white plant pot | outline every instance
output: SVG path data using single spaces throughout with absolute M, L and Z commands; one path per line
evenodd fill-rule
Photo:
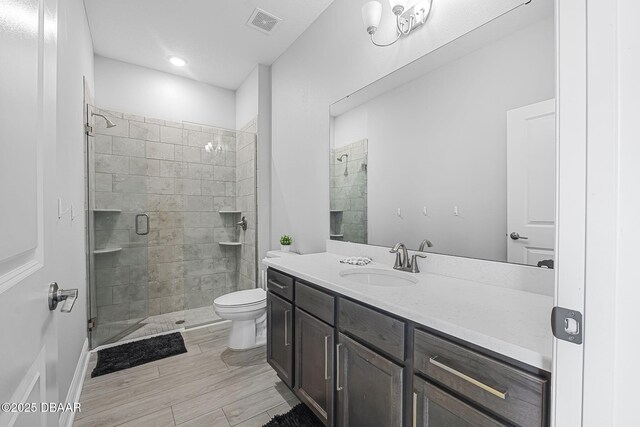
M 290 252 L 291 245 L 281 245 L 281 251 L 284 252 Z

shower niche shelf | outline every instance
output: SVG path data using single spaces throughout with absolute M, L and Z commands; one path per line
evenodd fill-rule
M 335 214 L 339 213 L 343 213 L 343 210 L 330 210 L 330 213 L 334 213 Z
M 226 246 L 237 247 L 242 246 L 242 243 L 240 242 L 220 241 L 219 244 L 221 246 Z
M 117 248 L 110 248 L 98 249 L 94 250 L 94 254 L 106 254 L 119 252 L 123 249 L 119 247 Z
M 241 211 L 231 210 L 221 210 L 220 209 L 219 214 L 239 214 L 243 213 Z
M 93 212 L 96 213 L 120 213 L 122 212 L 121 209 L 94 209 Z

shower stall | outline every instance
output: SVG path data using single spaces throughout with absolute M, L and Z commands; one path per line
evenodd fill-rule
M 220 320 L 213 310 L 213 300 L 226 293 L 256 287 L 257 268 L 256 249 L 257 237 L 256 210 L 256 140 L 255 126 L 243 132 L 184 122 L 173 122 L 119 112 L 100 110 L 87 105 L 87 223 L 90 331 L 92 349 L 100 345 L 177 329 L 195 327 Z

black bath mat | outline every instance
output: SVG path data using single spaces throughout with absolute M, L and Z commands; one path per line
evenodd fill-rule
M 92 378 L 118 371 L 187 352 L 181 333 L 177 333 L 167 334 L 103 349 L 98 351 L 98 358 L 96 366 L 91 374 Z
M 262 427 L 323 427 L 324 425 L 306 405 L 302 404 L 298 404 L 285 414 L 275 416 L 271 421 Z

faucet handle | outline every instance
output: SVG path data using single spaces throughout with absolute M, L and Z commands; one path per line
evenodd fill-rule
M 418 266 L 417 259 L 418 257 L 423 258 L 427 258 L 427 256 L 425 255 L 417 254 L 413 254 L 411 260 L 411 272 L 414 273 L 419 273 L 420 271 Z
M 397 269 L 402 267 L 402 261 L 401 252 L 398 250 L 391 249 L 390 252 L 391 253 L 395 253 L 396 255 L 395 263 L 394 265 L 394 269 Z

